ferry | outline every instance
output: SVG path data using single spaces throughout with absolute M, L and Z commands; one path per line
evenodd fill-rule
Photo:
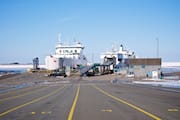
M 46 55 L 45 61 L 47 70 L 48 69 L 57 69 L 62 67 L 63 66 L 69 66 L 75 68 L 77 68 L 79 66 L 86 66 L 87 64 L 87 59 L 85 55 L 83 53 L 84 48 L 85 48 L 82 43 L 78 42 L 75 41 L 73 44 L 63 44 L 61 41 L 60 36 L 59 34 L 58 40 L 59 40 L 58 44 L 55 49 L 55 54 L 47 56 Z
M 136 56 L 134 52 L 133 51 L 129 51 L 124 49 L 123 45 L 120 45 L 119 50 L 117 50 L 114 48 L 111 49 L 113 50 L 105 52 L 100 55 L 100 57 L 102 61 L 102 63 L 106 63 L 110 61 L 112 61 L 115 66 L 118 65 L 120 65 L 125 64 L 126 60 L 130 58 L 136 58 Z

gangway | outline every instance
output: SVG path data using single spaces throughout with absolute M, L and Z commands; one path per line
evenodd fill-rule
M 95 66 L 94 65 L 94 64 L 90 66 L 84 66 L 84 67 L 80 69 L 80 73 L 82 77 L 84 75 Z
M 107 61 L 109 62 L 106 62 L 102 64 L 95 63 L 95 64 L 88 66 L 84 66 L 84 67 L 80 69 L 80 72 L 81 76 L 82 76 L 88 73 L 89 70 L 93 69 L 94 72 L 94 68 L 96 68 L 98 66 L 102 67 L 106 67 L 111 65 L 114 63 L 111 61 Z
M 105 62 L 101 65 L 104 66 L 109 66 L 113 64 L 113 61 L 107 61 L 109 62 Z
M 88 71 L 97 67 L 98 66 L 102 66 L 98 63 L 94 63 L 93 65 L 88 66 L 84 66 L 84 67 L 80 69 L 81 76 L 82 76 L 88 73 Z

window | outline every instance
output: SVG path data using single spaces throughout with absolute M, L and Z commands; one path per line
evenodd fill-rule
M 145 65 L 140 66 L 143 68 L 145 68 Z
M 77 50 L 75 50 L 75 53 L 77 53 Z

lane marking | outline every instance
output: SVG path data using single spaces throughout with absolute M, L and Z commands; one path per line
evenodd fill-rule
M 168 112 L 178 112 L 180 110 L 173 108 L 175 109 L 168 109 Z
M 35 112 L 31 112 L 32 115 L 35 115 L 37 113 Z
M 47 113 L 47 114 L 51 114 L 53 112 L 50 111 L 48 112 Z
M 42 110 L 41 114 L 51 114 L 53 112 L 49 111 L 47 112 L 43 111 Z
M 118 98 L 106 92 L 100 88 L 95 85 L 92 85 L 93 87 L 102 93 L 109 97 L 110 97 L 115 100 L 122 103 L 127 105 L 132 108 L 143 113 L 148 116 L 156 120 L 161 120 L 161 118 L 157 117 L 157 116 L 152 114 L 152 113 L 146 111 L 141 108 L 134 105 L 125 101 L 125 100 Z
M 69 113 L 68 118 L 67 120 L 72 120 L 75 109 L 77 102 L 80 90 L 80 83 L 78 86 L 78 89 L 77 89 L 75 97 L 71 108 Z
M 9 100 L 17 98 L 22 97 L 27 95 L 38 91 L 43 90 L 48 87 L 44 87 L 46 88 L 39 88 L 34 91 L 31 91 L 20 95 L 8 97 L 6 98 L 0 99 L 0 102 Z
M 46 115 L 44 114 L 48 115 L 46 114 L 51 114 L 53 112 L 49 111 L 46 112 L 44 111 L 40 112 L 39 114 Z M 31 112 L 32 115 L 38 114 L 37 112 Z
M 100 111 L 105 112 L 112 112 L 112 109 L 103 109 Z
M 19 109 L 29 105 L 37 102 L 44 99 L 57 93 L 62 89 L 66 87 L 64 86 L 60 88 L 44 96 L 38 98 L 26 103 L 15 107 L 8 110 L 4 112 L 0 113 L 0 117 L 1 117 L 7 114 Z
M 4 96 L 4 95 L 16 93 L 20 92 L 24 92 L 28 90 L 34 88 L 32 87 L 24 87 L 26 88 L 16 89 L 12 91 L 9 91 L 5 93 L 1 93 L 0 96 Z M 33 87 L 36 88 L 38 86 Z
M 41 112 L 41 114 L 46 114 L 46 112 Z

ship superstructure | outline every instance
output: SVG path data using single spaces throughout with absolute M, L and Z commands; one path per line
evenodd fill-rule
M 61 42 L 60 35 L 59 38 L 59 42 L 55 49 L 55 54 L 48 56 L 47 55 L 45 62 L 46 60 L 46 65 L 48 69 L 57 69 L 62 67 L 63 66 L 69 66 L 75 68 L 79 66 L 82 66 L 87 65 L 87 60 L 84 54 L 83 55 L 83 51 L 85 47 L 79 42 L 75 42 L 72 44 L 64 44 Z
M 86 59 L 84 55 L 83 56 L 83 52 L 84 46 L 79 42 L 77 42 L 71 45 L 64 45 L 61 43 L 59 43 L 56 47 L 55 55 L 53 55 L 59 58 L 64 58 L 79 59 Z
M 134 52 L 126 50 L 123 48 L 123 45 L 120 45 L 119 50 L 115 50 L 114 48 L 110 51 L 106 52 L 102 54 L 101 54 L 100 58 L 101 58 L 103 63 L 108 63 L 106 62 L 112 61 L 114 65 L 121 65 L 125 63 L 127 59 L 131 58 L 135 58 L 136 57 Z

